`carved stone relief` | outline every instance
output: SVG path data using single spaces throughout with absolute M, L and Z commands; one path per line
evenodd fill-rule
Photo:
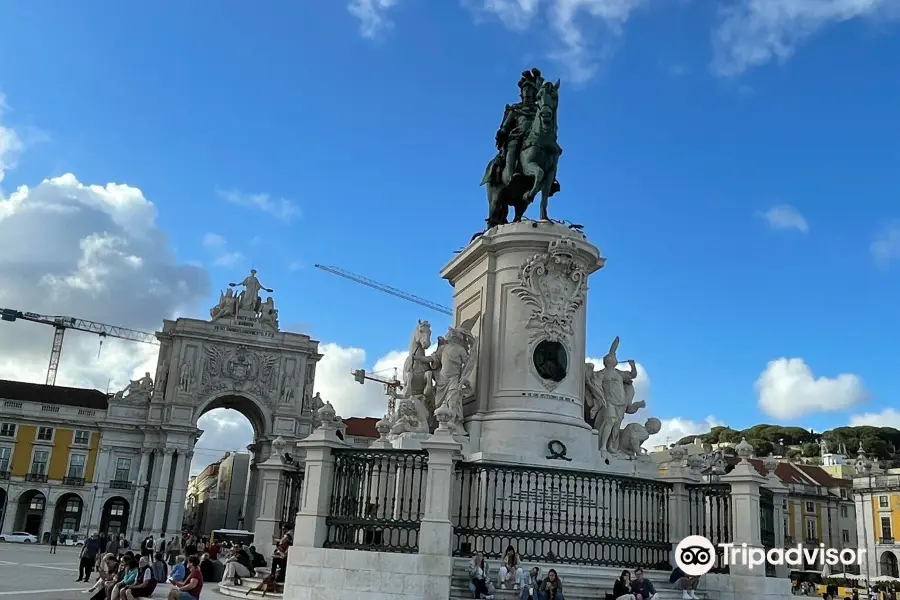
M 532 341 L 540 339 L 568 345 L 573 332 L 574 315 L 584 302 L 586 287 L 586 269 L 584 264 L 576 258 L 577 246 L 573 240 L 561 238 L 550 243 L 547 252 L 533 256 L 522 265 L 519 272 L 520 284 L 511 290 L 532 310 L 526 328 L 531 330 Z
M 276 388 L 278 356 L 255 352 L 243 345 L 231 350 L 213 344 L 205 348 L 206 355 L 201 375 L 199 394 L 203 395 L 228 390 L 253 392 L 259 398 L 271 404 L 271 392 Z

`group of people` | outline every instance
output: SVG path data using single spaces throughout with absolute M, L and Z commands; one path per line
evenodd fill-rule
M 91 594 L 91 600 L 131 600 L 151 597 L 159 584 L 166 581 L 173 586 L 168 594 L 168 600 L 199 600 L 204 581 L 197 556 L 177 557 L 178 561 L 171 569 L 159 551 L 151 557 L 146 555 L 138 556 L 129 549 L 120 555 L 108 552 L 101 556 L 97 565 L 98 576 L 92 586 L 83 592 Z M 82 577 L 80 572 L 79 581 L 88 581 L 88 577 Z
M 479 552 L 472 558 L 467 569 L 469 580 L 469 590 L 474 599 L 493 600 L 497 587 L 503 590 L 518 590 L 519 600 L 565 600 L 562 582 L 556 570 L 551 568 L 543 578 L 540 567 L 534 566 L 527 570 L 521 565 L 518 554 L 511 544 L 503 555 L 497 576 L 496 587 L 489 575 L 483 553 Z M 651 600 L 657 593 L 653 583 L 644 576 L 644 570 L 638 566 L 633 577 L 631 571 L 625 569 L 614 583 L 612 593 L 607 593 L 607 600 Z M 687 575 L 677 567 L 670 574 L 669 582 L 676 589 L 681 590 L 684 600 L 698 600 L 696 592 L 701 578 Z

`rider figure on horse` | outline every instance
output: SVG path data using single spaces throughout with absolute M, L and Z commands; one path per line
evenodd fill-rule
M 519 153 L 523 139 L 530 130 L 537 111 L 536 98 L 539 89 L 544 80 L 538 68 L 530 71 L 524 71 L 518 83 L 521 101 L 515 104 L 506 106 L 504 117 L 495 139 L 499 153 L 496 159 L 495 168 L 503 167 L 501 179 L 506 186 L 517 172 Z M 485 178 L 489 177 L 488 173 Z
M 489 215 L 487 220 L 488 228 L 507 222 L 508 208 L 515 208 L 516 215 L 513 221 L 519 221 L 534 197 L 536 190 L 541 188 L 543 181 L 535 181 L 535 173 L 542 174 L 546 172 L 550 180 L 545 196 L 551 195 L 561 190 L 555 178 L 556 160 L 561 150 L 556 142 L 555 103 L 552 108 L 552 128 L 538 127 L 537 135 L 535 130 L 540 108 L 540 96 L 542 87 L 550 86 L 554 95 L 559 84 L 547 84 L 538 68 L 523 72 L 518 84 L 520 92 L 520 102 L 506 106 L 503 119 L 495 137 L 498 153 L 488 164 L 480 185 L 487 185 Z M 523 171 L 523 161 L 530 161 L 528 174 Z M 546 197 L 542 200 L 542 216 L 545 211 Z M 523 159 L 523 151 L 528 156 Z

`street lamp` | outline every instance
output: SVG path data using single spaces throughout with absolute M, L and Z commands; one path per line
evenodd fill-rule
M 94 484 L 90 503 L 87 517 L 87 521 L 88 521 L 86 530 L 85 539 L 87 539 L 90 535 L 91 520 L 92 516 L 92 511 L 98 488 L 98 484 Z

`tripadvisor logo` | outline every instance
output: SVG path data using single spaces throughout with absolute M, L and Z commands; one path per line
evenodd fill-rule
M 750 547 L 746 544 L 724 543 L 718 544 L 718 548 L 704 536 L 693 535 L 685 538 L 677 545 L 675 552 L 675 560 L 678 567 L 688 576 L 700 576 L 709 572 L 713 567 L 718 554 L 722 555 L 723 566 L 742 564 L 751 569 L 769 564 L 775 566 L 788 566 L 794 568 L 805 569 L 811 567 L 862 565 L 865 555 L 865 549 L 844 549 L 826 548 L 823 543 L 816 547 L 805 547 L 800 544 L 787 548 L 766 549 L 755 547 Z

